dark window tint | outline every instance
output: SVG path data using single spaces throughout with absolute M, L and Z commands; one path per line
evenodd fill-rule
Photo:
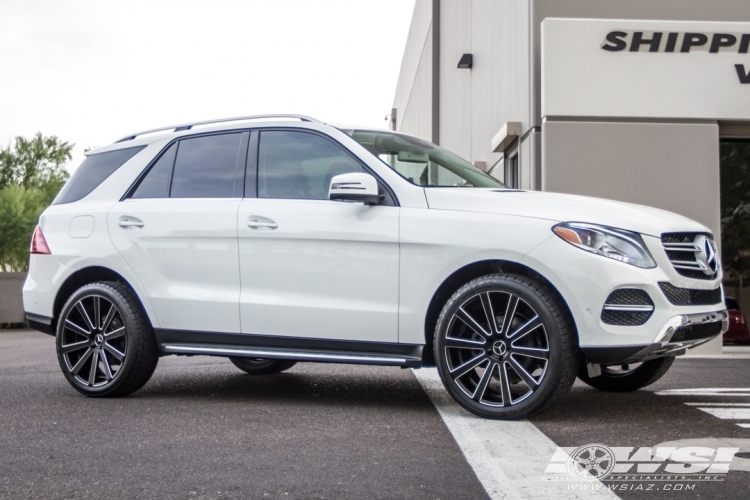
M 170 196 L 174 198 L 231 198 L 233 194 L 235 167 L 238 160 L 239 147 L 241 134 L 236 133 L 200 137 L 180 141 L 173 173 Z
M 164 198 L 169 196 L 169 182 L 177 144 L 175 143 L 170 146 L 166 152 L 162 154 L 155 164 L 151 168 L 142 180 L 133 194 L 131 198 Z
M 62 189 L 55 200 L 54 204 L 63 204 L 78 201 L 90 193 L 115 171 L 146 146 L 140 146 L 92 155 L 87 157 L 74 173 Z
M 350 156 L 339 147 L 325 138 L 309 133 L 289 131 L 261 131 L 258 160 L 258 196 L 264 198 L 327 199 L 331 180 L 336 175 L 353 172 L 363 172 L 362 167 Z
M 732 309 L 739 310 L 740 308 L 738 302 L 734 299 L 730 297 L 726 297 L 725 300 L 726 305 L 727 309 Z

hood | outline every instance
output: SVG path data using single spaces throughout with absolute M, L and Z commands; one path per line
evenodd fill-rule
M 604 199 L 575 195 L 535 191 L 469 188 L 425 188 L 425 195 L 430 209 L 491 213 L 550 220 L 556 222 L 586 222 L 618 228 L 658 237 L 664 232 L 711 232 L 707 227 L 688 218 L 674 213 L 650 207 Z

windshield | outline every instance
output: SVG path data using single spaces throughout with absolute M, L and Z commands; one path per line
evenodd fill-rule
M 505 185 L 457 156 L 440 147 L 420 139 L 404 135 L 383 131 L 355 130 L 344 130 L 347 134 L 403 177 L 416 185 L 428 187 L 475 187 L 508 189 Z

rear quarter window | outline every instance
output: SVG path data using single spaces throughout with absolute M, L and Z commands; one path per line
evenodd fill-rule
M 63 204 L 77 201 L 88 195 L 108 177 L 137 153 L 146 146 L 139 146 L 91 155 L 87 157 L 73 174 L 57 196 L 53 204 Z

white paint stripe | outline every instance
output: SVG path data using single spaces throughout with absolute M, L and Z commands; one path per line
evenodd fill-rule
M 710 396 L 733 397 L 750 397 L 750 388 L 693 388 L 691 389 L 677 389 L 658 391 L 654 394 L 661 396 Z
M 672 396 L 695 397 L 704 397 L 708 396 L 715 397 L 750 397 L 750 393 L 741 393 L 737 394 L 729 393 L 708 393 L 704 392 L 698 393 L 697 392 L 693 393 L 688 392 L 680 394 L 661 394 L 657 392 L 656 394 L 662 396 Z
M 430 398 L 482 485 L 492 499 L 550 498 L 561 499 L 618 499 L 616 495 L 599 482 L 592 484 L 593 488 L 582 491 L 568 490 L 568 485 L 577 483 L 543 481 L 542 476 L 558 446 L 527 420 L 517 421 L 499 421 L 476 417 L 456 404 L 445 390 L 436 370 L 423 368 L 412 371 Z
M 709 354 L 703 354 L 705 355 L 697 354 L 689 354 L 685 355 L 683 359 L 718 359 L 722 360 L 735 359 L 750 359 L 750 354 L 740 353 L 725 353 L 720 355 L 718 354 L 713 355 Z
M 726 403 L 704 402 L 686 402 L 683 404 L 690 406 L 723 407 L 750 407 L 750 403 Z
M 750 408 L 726 408 L 704 407 L 698 407 L 698 409 L 705 412 L 722 419 L 737 419 L 750 420 Z
M 659 393 L 664 394 L 678 394 L 686 392 L 743 392 L 750 393 L 750 388 L 692 388 L 688 389 L 674 389 L 659 391 Z
M 738 423 L 737 425 L 743 428 L 750 428 L 750 423 Z

